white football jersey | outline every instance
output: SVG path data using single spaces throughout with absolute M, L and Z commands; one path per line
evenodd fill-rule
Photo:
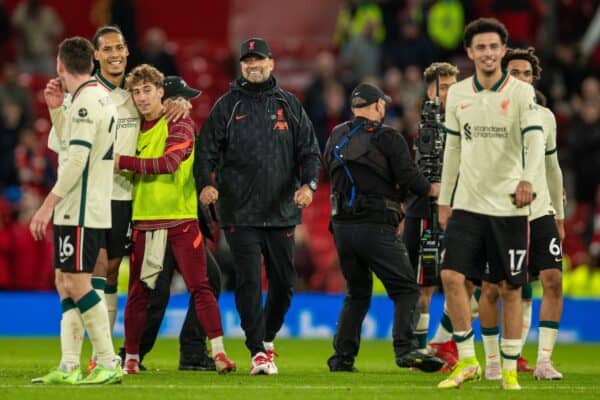
M 107 90 L 113 102 L 117 108 L 118 117 L 116 122 L 115 153 L 121 155 L 134 156 L 139 132 L 141 124 L 141 119 L 133 101 L 131 94 L 122 88 L 113 85 L 105 79 L 97 71 L 95 78 L 99 84 Z M 57 140 L 64 134 L 65 114 L 70 106 L 71 100 L 71 96 L 67 95 L 61 107 L 50 111 L 53 127 L 50 133 L 49 138 L 48 147 L 53 151 L 58 152 Z M 114 177 L 113 192 L 110 199 L 117 200 L 131 200 L 133 188 L 133 173 L 130 171 L 114 171 Z
M 105 79 L 97 72 L 95 76 L 99 83 L 109 90 L 112 99 L 117 108 L 118 116 L 116 127 L 115 152 L 120 155 L 135 156 L 135 151 L 137 143 L 137 139 L 141 125 L 141 118 L 135 106 L 130 92 L 120 87 L 116 87 Z M 112 197 L 113 200 L 131 200 L 133 188 L 133 173 L 130 171 L 118 171 L 114 173 L 114 181 Z
M 536 170 L 532 184 L 533 190 L 536 194 L 536 200 L 531 203 L 531 213 L 530 220 L 534 220 L 546 215 L 554 215 L 555 211 L 551 200 L 546 177 L 546 172 L 545 163 L 542 168 Z M 546 155 L 551 155 L 555 152 L 557 147 L 556 138 L 556 121 L 553 112 L 545 107 L 540 106 L 541 119 L 544 132 L 545 151 Z
M 73 94 L 70 105 L 65 110 L 63 117 L 63 128 L 60 135 L 56 135 L 55 144 L 58 148 L 58 155 L 59 161 L 58 172 L 59 180 L 69 160 L 69 146 L 84 146 L 90 150 L 83 173 L 75 185 L 62 199 L 54 209 L 54 225 L 81 226 L 93 228 L 111 228 L 111 194 L 113 189 L 114 145 L 117 116 L 117 110 L 107 90 L 99 84 L 94 78 L 79 87 Z
M 494 216 L 510 216 L 529 215 L 530 211 L 528 207 L 516 208 L 511 197 L 523 175 L 524 169 L 524 135 L 542 135 L 542 125 L 539 108 L 536 103 L 533 87 L 504 73 L 501 79 L 489 90 L 484 89 L 473 75 L 451 86 L 448 93 L 445 120 L 447 135 L 446 152 L 448 157 L 452 154 L 457 154 L 460 158 L 457 180 L 442 176 L 440 199 L 440 204 L 452 204 L 453 208 Z

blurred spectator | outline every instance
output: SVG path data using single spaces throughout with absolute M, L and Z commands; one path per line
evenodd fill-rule
M 578 61 L 577 47 L 574 43 L 560 42 L 554 47 L 554 52 L 548 63 L 544 63 L 545 77 L 541 83 L 540 87 L 544 92 L 549 94 L 549 106 L 552 108 L 556 102 L 570 99 L 580 86 L 581 81 L 584 74 L 583 70 Z M 543 87 L 549 87 L 545 91 Z
M 568 143 L 571 160 L 571 166 L 575 175 L 575 197 L 578 202 L 590 204 L 594 203 L 597 187 L 600 181 L 600 98 L 588 99 L 583 101 L 580 111 L 572 120 L 568 130 L 567 143 Z
M 336 75 L 337 70 L 335 56 L 330 52 L 325 51 L 320 53 L 317 57 L 315 65 L 315 75 L 305 92 L 303 105 L 314 127 L 321 151 L 322 151 L 331 130 L 338 123 L 344 120 L 347 112 L 346 98 L 344 90 Z
M 600 100 L 600 82 L 597 77 L 591 76 L 587 76 L 581 83 L 581 88 L 580 93 L 575 93 L 571 99 L 571 103 L 572 109 L 575 113 L 580 113 L 583 107 L 584 102 L 589 101 L 595 101 Z
M 3 68 L 3 81 L 0 85 L 0 108 L 5 101 L 9 100 L 18 104 L 22 111 L 26 126 L 27 125 L 32 125 L 34 118 L 34 114 L 31 95 L 28 89 L 20 84 L 18 80 L 18 72 L 16 66 L 11 63 L 6 63 Z
M 410 65 L 405 68 L 404 73 L 403 98 L 403 105 L 406 110 L 415 108 L 420 110 L 421 100 L 424 94 L 425 88 L 422 76 L 423 76 L 422 69 L 415 65 Z
M 595 100 L 600 99 L 600 82 L 597 77 L 589 76 L 584 79 L 581 86 L 582 96 L 584 100 Z
M 345 78 L 345 84 L 353 87 L 354 83 L 362 81 L 366 76 L 379 76 L 381 72 L 381 45 L 376 41 L 375 36 L 377 25 L 375 21 L 368 21 L 363 26 L 363 31 L 359 34 L 351 37 L 341 51 L 341 61 L 348 74 Z
M 352 37 L 361 36 L 365 31 L 365 29 L 368 25 L 372 31 L 372 40 L 376 43 L 380 44 L 384 41 L 386 33 L 383 22 L 383 14 L 381 8 L 371 0 L 345 0 L 342 5 L 337 18 L 334 36 L 334 45 L 339 48 L 343 48 Z
M 30 128 L 25 128 L 20 132 L 19 139 L 19 143 L 15 150 L 15 164 L 18 174 L 19 182 L 22 188 L 30 189 L 42 196 L 47 194 L 50 190 L 56 179 L 54 168 L 53 164 L 48 156 L 46 148 L 46 141 L 40 141 L 35 131 Z
M 427 32 L 430 40 L 441 50 L 440 55 L 445 58 L 449 54 L 458 48 L 462 50 L 462 36 L 465 24 L 467 13 L 465 9 L 465 1 L 453 0 L 436 0 L 428 7 L 424 13 L 427 17 Z M 426 68 L 430 64 L 429 60 L 426 64 L 419 63 L 422 69 Z
M 422 35 L 418 25 L 409 18 L 403 18 L 397 22 L 400 27 L 400 37 L 390 45 L 389 49 L 386 53 L 384 63 L 386 67 L 395 66 L 403 70 L 408 66 L 412 65 L 416 65 L 423 69 L 430 64 L 433 60 L 432 44 L 427 38 Z
M 141 56 L 140 62 L 154 66 L 166 76 L 173 75 L 179 75 L 176 65 L 174 55 L 167 49 L 167 39 L 163 30 L 159 28 L 155 27 L 147 30 L 144 39 L 144 47 Z
M 33 73 L 41 73 L 50 76 L 55 75 L 55 47 L 57 39 L 63 34 L 63 26 L 61 21 L 55 13 L 53 9 L 48 6 L 43 4 L 41 0 L 27 0 L 18 5 L 12 16 L 12 21 L 18 41 L 17 52 L 17 60 L 19 68 L 22 72 Z
M 19 104 L 11 99 L 6 99 L 2 104 L 0 111 L 0 187 L 14 185 L 18 183 L 14 162 L 14 150 L 16 146 L 19 132 L 26 126 L 24 114 Z
M 402 88 L 403 82 L 402 72 L 397 67 L 389 67 L 384 73 L 382 89 L 385 93 L 391 97 L 392 101 L 387 107 L 384 123 L 393 127 L 400 132 L 404 131 L 403 119 L 404 115 L 403 98 Z

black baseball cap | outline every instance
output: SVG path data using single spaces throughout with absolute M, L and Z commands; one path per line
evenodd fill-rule
M 261 38 L 250 38 L 241 43 L 240 57 L 240 61 L 249 55 L 256 55 L 263 58 L 272 58 L 271 50 L 265 40 Z
M 372 84 L 366 83 L 361 83 L 353 89 L 350 100 L 351 106 L 353 108 L 359 108 L 364 107 L 376 102 L 380 99 L 384 99 L 385 103 L 391 103 L 391 98 L 387 95 L 378 87 Z
M 200 95 L 203 91 L 189 87 L 185 81 L 181 77 L 177 76 L 167 76 L 164 80 L 163 84 L 164 92 L 164 99 L 168 98 L 180 96 L 188 99 L 192 99 Z

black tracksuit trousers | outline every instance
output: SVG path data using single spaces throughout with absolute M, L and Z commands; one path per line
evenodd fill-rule
M 231 250 L 235 264 L 235 300 L 237 309 L 241 319 L 241 326 L 246 336 L 246 345 L 252 356 L 259 352 L 265 352 L 263 341 L 272 342 L 283 323 L 285 315 L 290 306 L 296 279 L 296 273 L 294 267 L 294 238 L 295 226 L 272 228 L 238 227 L 230 227 L 225 229 L 226 238 Z M 268 280 L 268 292 L 263 310 L 261 272 L 261 255 L 263 256 Z

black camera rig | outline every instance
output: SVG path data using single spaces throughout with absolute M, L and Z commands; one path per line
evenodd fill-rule
M 418 135 L 415 144 L 417 151 L 417 167 L 430 182 L 441 182 L 443 158 L 445 140 L 444 115 L 439 96 L 439 75 L 436 73 L 436 95 L 433 101 L 425 101 L 422 109 Z M 428 283 L 438 279 L 440 267 L 444 233 L 439 227 L 437 206 L 434 199 L 430 198 L 430 203 L 428 220 L 429 222 L 422 231 L 419 248 L 419 278 L 425 278 Z
M 419 130 L 415 145 L 418 152 L 417 165 L 420 170 L 430 182 L 441 182 L 442 165 L 445 139 L 445 129 L 443 123 L 443 112 L 437 96 L 435 101 L 428 101 L 424 102 L 419 125 Z

